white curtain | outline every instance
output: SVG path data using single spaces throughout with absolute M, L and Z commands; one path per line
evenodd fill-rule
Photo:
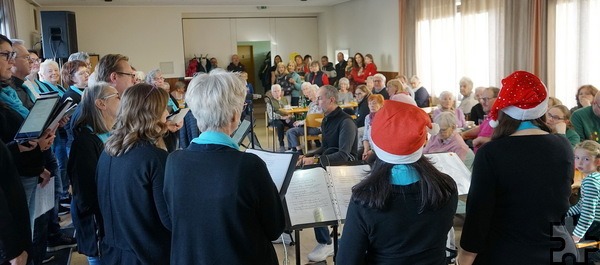
M 600 89 L 600 50 L 598 47 L 600 43 L 600 35 L 597 34 L 600 27 L 600 1 L 596 0 L 556 0 L 554 24 L 549 26 L 555 28 L 555 33 L 553 37 L 550 41 L 554 42 L 554 50 L 550 56 L 555 56 L 554 67 L 549 69 L 554 77 L 555 94 L 566 106 L 571 107 L 576 105 L 575 97 L 578 87 L 588 84 L 591 84 Z
M 504 31 L 505 17 L 505 7 L 501 1 L 491 0 L 486 1 L 482 0 L 462 0 L 461 5 L 461 45 L 459 51 L 459 74 L 473 79 L 474 87 L 485 86 L 483 87 L 492 86 L 500 87 L 500 81 L 505 76 L 504 69 L 504 60 L 498 58 L 505 58 L 505 51 L 504 47 L 505 39 Z
M 449 91 L 458 96 L 459 92 L 459 80 L 464 76 L 471 78 L 475 87 L 482 86 L 499 86 L 504 73 L 505 41 L 504 33 L 505 7 L 503 1 L 491 0 L 461 0 L 458 13 L 456 0 L 428 0 L 421 1 L 417 11 L 416 40 L 416 62 L 417 74 L 421 79 L 423 85 L 430 90 L 431 95 L 437 96 L 443 91 Z
M 460 77 L 457 71 L 457 43 L 459 34 L 457 34 L 458 27 L 455 16 L 455 9 L 456 5 L 454 0 L 421 0 L 417 6 L 416 25 L 416 46 L 415 50 L 416 56 L 416 73 L 411 73 L 418 76 L 422 84 L 429 92 L 432 97 L 437 97 L 441 92 L 446 90 L 451 91 L 456 95 L 458 90 L 458 81 Z
M 17 38 L 16 17 L 14 4 L 14 0 L 0 0 L 0 33 L 10 38 Z

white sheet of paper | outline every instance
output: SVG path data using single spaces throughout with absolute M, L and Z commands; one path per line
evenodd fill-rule
M 283 185 L 293 154 L 291 153 L 274 153 L 260 150 L 252 149 L 246 149 L 246 152 L 255 154 L 261 158 L 265 163 L 268 169 L 270 175 L 279 192 Z
M 430 159 L 430 160 L 437 169 L 453 178 L 457 185 L 458 195 L 468 194 L 470 186 L 471 178 L 471 172 L 464 164 L 457 154 L 449 152 L 450 153 L 445 153 L 427 154 L 424 156 Z
M 179 123 L 183 120 L 185 116 L 188 112 L 191 109 L 187 108 L 183 108 L 185 109 L 180 109 L 179 113 L 176 114 L 170 117 L 169 116 L 169 120 L 174 122 L 175 123 Z
M 45 187 L 44 185 L 43 189 L 39 183 L 37 186 L 35 192 L 35 204 L 34 217 L 36 218 L 40 216 L 48 211 L 54 207 L 54 201 L 55 201 L 54 197 L 55 189 L 54 190 L 55 185 L 54 183 L 55 179 L 53 176 Z
M 325 170 L 321 168 L 311 168 L 313 169 L 299 170 L 295 171 L 285 196 L 290 220 L 292 226 L 320 222 L 332 221 L 337 220 L 335 213 L 333 204 L 329 193 Z
M 335 166 L 327 167 L 327 171 L 330 173 L 340 212 L 341 218 L 343 221 L 346 217 L 347 209 L 349 204 L 351 200 L 352 192 L 352 187 L 354 186 L 364 179 L 368 173 L 370 169 L 370 165 L 361 165 L 359 166 Z

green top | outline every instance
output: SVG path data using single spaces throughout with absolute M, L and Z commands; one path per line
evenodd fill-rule
M 592 106 L 588 106 L 580 109 L 574 112 L 571 117 L 571 122 L 575 131 L 579 136 L 581 140 L 592 140 L 600 142 L 600 117 L 596 116 L 593 111 Z

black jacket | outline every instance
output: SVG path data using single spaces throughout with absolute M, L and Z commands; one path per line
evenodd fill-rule
M 351 117 L 343 111 L 338 106 L 336 109 L 324 117 L 321 127 L 322 135 L 322 145 L 319 149 L 314 151 L 313 154 L 321 155 L 321 164 L 326 166 L 332 163 L 349 161 L 357 159 L 357 128 Z
M 356 115 L 357 117 L 355 121 L 358 128 L 363 127 L 364 127 L 365 120 L 366 116 L 370 113 L 370 111 L 368 107 L 368 100 L 365 95 L 365 98 L 361 101 L 360 101 L 356 110 Z
M 25 193 L 16 168 L 9 152 L 3 141 L 0 140 L 0 179 L 0 264 L 3 264 L 18 256 L 24 251 L 31 253 L 31 235 L 30 218 Z

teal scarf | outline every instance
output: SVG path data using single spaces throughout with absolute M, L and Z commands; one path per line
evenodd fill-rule
M 531 121 L 522 121 L 520 125 L 519 126 L 516 131 L 519 131 L 529 129 L 540 129 L 539 127 L 534 125 Z
M 57 94 L 61 97 L 64 95 L 65 91 L 66 90 L 59 85 L 57 86 L 45 81 L 41 81 L 40 88 L 41 90 L 42 88 L 42 86 L 46 86 L 46 88 L 44 92 L 50 92 L 55 91 L 59 93 Z M 51 90 L 46 89 L 49 87 Z
M 175 103 L 172 99 L 172 98 L 169 97 L 168 106 L 171 107 L 171 108 L 173 112 L 171 113 L 174 113 L 178 111 L 179 110 L 178 106 L 179 105 Z
M 215 144 L 227 146 L 235 149 L 238 150 L 240 149 L 238 145 L 232 140 L 230 136 L 226 135 L 225 133 L 214 131 L 205 131 L 207 132 L 203 132 L 197 137 L 192 140 L 192 143 L 199 144 Z
M 9 107 L 17 112 L 24 118 L 26 118 L 29 113 L 28 109 L 24 107 L 16 92 L 12 87 L 8 86 L 1 88 L 0 97 L 0 101 L 4 102 Z
M 396 185 L 400 185 L 404 186 L 409 185 L 415 183 L 420 180 L 420 177 L 418 173 L 414 167 L 406 165 L 394 165 L 392 169 L 391 180 L 391 184 Z
M 72 85 L 71 84 L 70 89 L 75 92 L 81 96 L 82 96 L 83 90 L 79 88 L 74 85 Z

